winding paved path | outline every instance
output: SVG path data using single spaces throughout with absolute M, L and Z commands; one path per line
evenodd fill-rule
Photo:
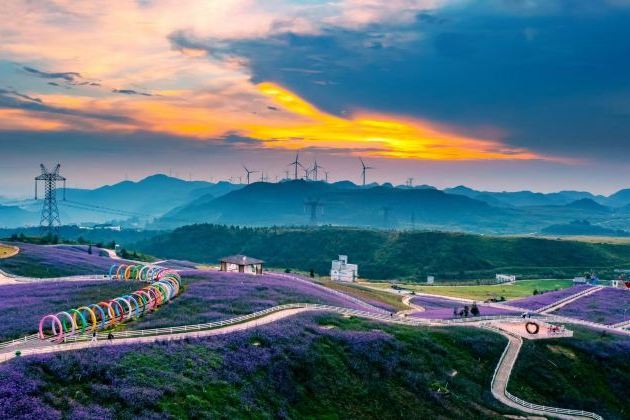
M 494 397 L 502 403 L 517 410 L 536 415 L 548 417 L 549 416 L 562 419 L 603 419 L 598 414 L 588 412 L 540 406 L 519 399 L 508 392 L 507 387 L 512 371 L 514 367 L 523 342 L 521 337 L 493 328 L 487 328 L 506 337 L 508 341 L 505 350 L 498 363 L 491 384 L 491 391 Z

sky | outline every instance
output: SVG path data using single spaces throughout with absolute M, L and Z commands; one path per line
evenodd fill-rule
M 484 190 L 507 191 L 526 189 L 545 192 L 569 189 L 608 194 L 630 185 L 630 0 L 186 0 L 93 0 L 86 2 L 63 0 L 4 0 L 0 16 L 0 196 L 30 195 L 41 162 L 50 167 L 59 162 L 70 186 L 90 187 L 162 173 L 189 179 L 219 180 L 243 177 L 242 165 L 262 171 L 269 181 L 284 177 L 297 152 L 306 167 L 317 161 L 333 180 L 361 181 L 361 157 L 371 168 L 367 181 L 403 183 L 408 179 L 442 188 L 461 184 Z

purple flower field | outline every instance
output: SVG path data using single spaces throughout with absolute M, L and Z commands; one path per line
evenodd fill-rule
M 15 243 L 21 249 L 17 256 L 0 260 L 0 269 L 12 274 L 29 277 L 43 278 L 48 277 L 57 277 L 82 274 L 103 274 L 107 273 L 112 264 L 118 262 L 107 257 L 99 256 L 98 248 L 93 248 L 93 254 L 87 253 L 87 247 L 75 246 L 47 246 L 19 243 Z
M 572 302 L 562 307 L 553 314 L 575 318 L 598 323 L 611 324 L 624 321 L 624 309 L 626 319 L 630 319 L 630 290 L 611 288 L 605 288 L 601 290 Z
M 170 303 L 160 308 L 149 316 L 132 323 L 127 324 L 127 328 L 138 329 L 153 328 L 210 322 L 247 314 L 274 306 L 289 303 L 317 303 L 364 310 L 367 309 L 350 300 L 339 296 L 327 289 L 310 283 L 270 274 L 259 276 L 213 271 L 189 270 L 180 272 L 184 286 L 184 292 Z
M 40 320 L 44 315 L 115 297 L 139 288 L 139 283 L 126 282 L 92 281 L 80 282 L 57 282 L 25 283 L 0 286 L 0 342 L 16 338 L 36 332 Z
M 412 303 L 423 307 L 426 311 L 420 311 L 410 314 L 413 317 L 428 319 L 451 319 L 460 317 L 453 314 L 455 306 L 460 312 L 466 304 L 452 300 L 437 297 L 421 296 L 417 296 L 411 299 Z M 517 312 L 485 305 L 482 303 L 477 303 L 480 312 L 478 316 L 506 315 L 519 313 Z M 472 304 L 467 304 L 470 308 Z M 469 317 L 473 316 L 469 313 Z
M 352 320 L 311 312 L 252 330 L 200 339 L 161 342 L 152 344 L 112 346 L 18 358 L 0 366 L 0 418 L 77 419 L 141 418 L 146 419 L 179 418 L 322 418 L 334 411 L 340 418 L 373 418 L 376 411 L 385 418 L 397 418 L 404 410 L 425 415 L 439 413 L 446 418 L 478 418 L 497 406 L 480 397 L 504 344 L 501 338 L 488 332 L 451 330 L 436 332 L 429 329 L 416 330 L 411 334 L 410 329 Z M 461 397 L 444 401 L 430 388 L 436 381 L 448 383 L 451 390 Z M 453 369 L 459 372 L 455 378 L 448 375 Z M 453 351 L 457 352 L 457 358 L 447 357 Z M 325 330 L 321 325 L 331 325 L 335 328 Z M 445 358 L 436 364 L 436 357 Z
M 552 291 L 515 300 L 510 300 L 507 304 L 529 310 L 536 310 L 584 290 L 591 288 L 593 286 L 587 285 L 578 285 L 556 291 Z

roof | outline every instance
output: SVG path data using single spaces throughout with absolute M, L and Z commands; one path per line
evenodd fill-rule
M 241 265 L 245 265 L 260 264 L 264 262 L 264 261 L 243 255 L 235 255 L 231 256 L 224 257 L 219 261 L 227 263 Z

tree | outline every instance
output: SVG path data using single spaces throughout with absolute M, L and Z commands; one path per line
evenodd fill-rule
M 93 253 L 92 248 L 92 244 L 89 244 L 88 248 L 88 252 L 87 250 L 88 254 L 92 255 L 91 254 Z
M 477 302 L 473 302 L 471 307 L 470 310 L 471 314 L 474 316 L 479 316 L 480 312 L 478 307 L 476 303 Z
M 315 269 L 311 268 L 309 274 L 311 278 L 314 278 L 315 276 L 314 270 Z
M 539 293 L 540 292 L 536 289 L 534 289 L 533 294 L 534 295 L 538 295 Z

